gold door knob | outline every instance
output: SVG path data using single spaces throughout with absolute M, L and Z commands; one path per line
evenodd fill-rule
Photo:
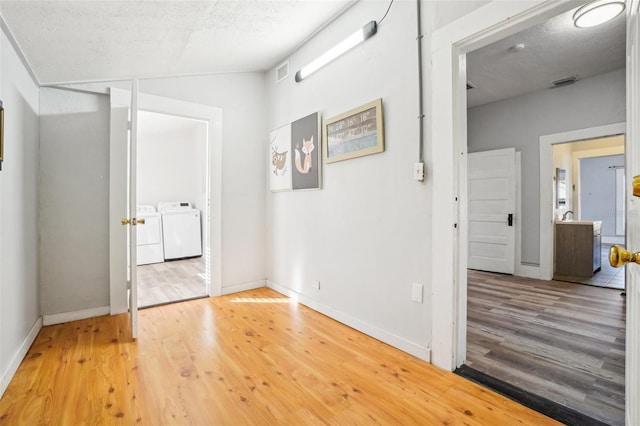
M 121 220 L 121 224 L 124 225 L 128 225 L 132 222 L 128 219 L 125 218 Z
M 640 197 L 640 175 L 633 177 L 632 185 L 633 187 L 633 195 L 637 197 Z
M 141 219 L 136 219 L 136 224 L 145 224 L 145 219 L 143 218 L 139 218 Z
M 640 252 L 633 253 L 626 250 L 625 248 L 618 245 L 614 245 L 610 248 L 609 257 L 609 261 L 611 266 L 618 268 L 623 266 L 630 262 L 640 264 Z

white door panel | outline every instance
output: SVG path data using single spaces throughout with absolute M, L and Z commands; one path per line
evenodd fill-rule
M 135 78 L 132 82 L 131 101 L 131 126 L 129 150 L 129 171 L 128 175 L 129 207 L 129 218 L 131 218 L 131 222 L 129 226 L 129 263 L 130 277 L 129 300 L 130 324 L 133 339 L 138 338 L 138 308 L 137 285 L 137 226 L 143 226 L 136 223 L 137 207 L 137 143 L 138 113 L 138 82 Z
M 639 12 L 640 0 L 627 0 L 627 100 L 627 131 L 625 140 L 626 178 L 626 240 L 627 248 L 632 251 L 640 251 L 640 198 L 632 196 L 632 186 L 633 176 L 640 175 L 640 31 Z M 640 425 L 640 265 L 633 264 L 627 267 L 626 276 L 627 308 L 626 325 L 626 366 L 625 370 L 626 378 L 625 394 L 626 406 L 626 425 Z
M 137 335 L 136 258 L 137 258 L 135 225 L 122 226 L 121 219 L 135 219 L 136 212 L 135 187 L 135 146 L 137 122 L 136 100 L 137 94 L 135 89 L 131 92 L 111 88 L 110 164 L 110 227 L 110 313 L 114 315 L 126 312 L 130 312 L 130 328 L 131 336 L 135 339 Z M 129 122 L 131 118 L 131 129 L 129 129 Z
M 120 221 L 128 216 L 127 205 L 127 173 L 129 102 L 116 94 L 117 90 L 112 89 L 111 98 L 110 137 L 110 191 L 109 198 L 110 268 L 110 315 L 122 314 L 128 311 L 127 291 L 128 277 L 127 228 L 121 225 Z
M 468 175 L 468 267 L 474 269 L 513 274 L 514 270 L 515 246 L 515 228 L 513 221 L 515 210 L 515 148 L 496 150 L 469 154 L 467 167 Z

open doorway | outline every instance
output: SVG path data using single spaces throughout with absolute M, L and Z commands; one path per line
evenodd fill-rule
M 553 186 L 554 197 L 554 272 L 553 279 L 621 290 L 625 290 L 625 281 L 624 270 L 610 266 L 608 259 L 609 248 L 614 244 L 625 244 L 625 211 L 624 172 L 625 166 L 624 143 L 624 134 L 592 139 L 555 144 L 552 148 L 553 154 L 553 167 L 556 172 L 556 179 Z M 574 238 L 580 236 L 576 231 L 593 223 L 593 244 L 586 240 L 583 249 L 591 249 L 593 253 L 593 261 L 590 268 L 585 256 L 581 262 L 575 255 L 568 256 L 571 251 L 565 246 L 572 243 Z
M 516 256 L 515 276 L 472 271 L 465 273 L 466 291 L 466 364 L 492 378 L 517 388 L 524 394 L 531 394 L 561 406 L 611 424 L 624 423 L 625 301 L 620 292 L 543 280 L 543 259 L 550 257 L 553 268 L 553 240 L 543 242 L 540 235 L 554 235 L 553 210 L 556 214 L 569 212 L 568 195 L 574 186 L 567 187 L 567 167 L 561 167 L 564 186 L 557 186 L 559 175 L 542 169 L 543 158 L 539 142 L 541 136 L 554 131 L 569 131 L 601 124 L 617 123 L 625 119 L 623 111 L 601 107 L 609 101 L 618 106 L 625 105 L 624 18 L 608 30 L 618 35 L 614 47 L 619 56 L 610 62 L 614 67 L 605 69 L 572 59 L 572 55 L 586 45 L 571 45 L 576 40 L 567 36 L 569 46 L 554 51 L 550 46 L 560 46 L 547 40 L 542 42 L 543 49 L 536 49 L 537 38 L 546 39 L 545 31 L 553 30 L 566 36 L 572 31 L 571 17 L 574 11 L 570 10 L 537 25 L 468 53 L 461 63 L 466 65 L 468 102 L 466 115 L 467 145 L 460 150 L 472 153 L 511 148 L 521 155 L 521 165 L 515 210 L 504 211 L 503 223 L 513 214 L 520 229 L 519 252 Z M 469 236 L 475 233 L 472 211 L 477 184 L 472 184 L 474 169 L 467 165 L 461 173 L 469 183 L 462 186 L 461 197 L 469 203 L 468 224 Z M 556 206 L 543 200 L 543 185 L 556 192 Z M 475 242 L 470 239 L 460 247 L 468 248 L 469 267 Z M 529 85 L 537 73 L 543 74 L 542 86 Z M 591 219 L 591 239 L 597 219 Z M 592 249 L 587 255 L 590 260 L 597 256 Z M 548 209 L 549 223 L 541 212 Z M 562 67 L 554 66 L 561 55 Z M 598 246 L 597 260 L 601 261 L 601 251 Z M 584 50 L 580 56 L 595 55 Z M 483 257 L 490 251 L 482 250 Z M 597 347 L 604 351 L 591 351 Z
M 137 251 L 138 305 L 143 308 L 208 296 L 207 251 L 208 220 L 209 174 L 207 122 L 200 120 L 155 112 L 140 110 L 138 115 L 137 196 L 138 218 L 146 219 L 146 224 L 137 228 Z

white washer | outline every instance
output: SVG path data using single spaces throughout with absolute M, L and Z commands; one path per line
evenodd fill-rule
M 163 202 L 158 204 L 158 210 L 162 215 L 162 222 L 164 246 L 164 259 L 168 260 L 199 256 L 202 255 L 200 212 L 198 209 L 194 209 L 189 202 Z
M 141 265 L 164 262 L 164 255 L 163 232 L 161 218 L 161 213 L 156 212 L 156 208 L 152 205 L 139 205 L 137 208 L 137 219 L 144 219 L 146 224 L 139 224 L 136 226 L 137 252 L 137 265 Z

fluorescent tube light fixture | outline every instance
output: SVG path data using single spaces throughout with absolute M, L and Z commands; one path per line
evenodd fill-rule
M 625 9 L 625 0 L 597 0 L 586 4 L 579 8 L 575 13 L 573 17 L 575 27 L 584 28 L 593 27 L 609 21 L 621 14 Z
M 298 71 L 295 76 L 295 81 L 299 82 L 313 73 L 325 65 L 329 63 L 359 44 L 377 33 L 377 25 L 376 21 L 370 21 L 370 22 L 335 46 Z

